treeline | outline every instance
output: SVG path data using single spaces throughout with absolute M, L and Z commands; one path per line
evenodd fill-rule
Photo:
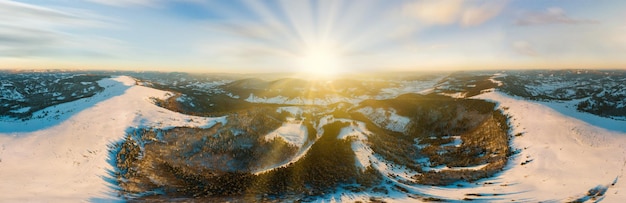
M 188 160 L 171 160 L 185 157 L 175 158 L 173 154 L 160 149 L 161 157 L 150 156 L 150 151 L 155 151 L 146 144 L 142 154 L 141 144 L 133 140 L 132 136 L 128 136 L 116 156 L 118 170 L 117 174 L 122 193 L 128 197 L 143 194 L 149 194 L 161 191 L 155 195 L 164 195 L 170 197 L 193 197 L 248 196 L 254 198 L 266 197 L 279 199 L 286 196 L 306 196 L 327 194 L 338 187 L 346 184 L 357 185 L 359 190 L 368 190 L 382 181 L 382 175 L 372 168 L 360 169 L 355 166 L 355 154 L 351 149 L 351 140 L 341 140 L 336 138 L 342 127 L 347 127 L 349 123 L 334 122 L 325 126 L 323 135 L 311 147 L 307 154 L 301 159 L 287 166 L 271 170 L 262 174 L 256 175 L 244 170 L 232 171 L 215 170 L 209 166 L 203 165 L 190 166 Z M 185 154 L 185 148 L 170 148 L 180 154 Z M 153 180 L 148 182 L 140 181 Z
M 430 185 L 448 185 L 458 181 L 467 181 L 472 182 L 484 178 L 490 177 L 504 168 L 510 156 L 513 154 L 510 148 L 510 137 L 509 132 L 508 117 L 500 111 L 495 111 L 486 121 L 476 128 L 466 133 L 461 136 L 462 142 L 460 147 L 451 146 L 443 147 L 439 147 L 432 144 L 421 151 L 428 156 L 432 166 L 444 165 L 448 167 L 464 167 L 485 165 L 483 168 L 475 169 L 432 171 L 422 173 L 413 177 L 416 183 Z
M 435 94 L 424 95 L 416 94 L 405 94 L 394 99 L 384 100 L 368 100 L 363 102 L 357 109 L 363 107 L 381 108 L 386 109 L 391 108 L 396 110 L 398 115 L 410 118 L 411 120 L 406 137 L 409 140 L 418 139 L 426 141 L 424 138 L 436 136 L 437 137 L 460 134 L 476 127 L 484 121 L 490 114 L 494 112 L 495 104 L 487 101 L 472 99 L 458 99 Z
M 365 122 L 368 129 L 374 134 L 368 137 L 369 143 L 373 151 L 392 163 L 404 166 L 421 174 L 413 178 L 415 183 L 433 185 L 447 185 L 460 180 L 472 181 L 491 176 L 503 168 L 510 154 L 508 118 L 500 111 L 495 109 L 495 104 L 487 101 L 468 99 L 459 99 L 438 95 L 429 95 L 407 94 L 394 99 L 386 100 L 370 100 L 363 102 L 359 108 L 366 107 L 389 109 L 395 109 L 399 115 L 410 118 L 409 129 L 406 134 L 391 131 L 375 124 L 364 115 L 358 112 L 352 112 L 352 118 Z M 423 167 L 431 167 L 443 165 L 450 167 L 463 167 L 474 166 L 488 164 L 482 170 L 453 170 L 438 172 L 423 171 Z M 461 138 L 460 146 L 452 145 L 456 135 Z M 414 145 L 419 143 L 419 147 Z
M 395 85 L 392 82 L 376 80 L 365 80 L 367 81 L 348 79 L 337 79 L 332 81 L 316 80 L 307 80 L 292 78 L 284 78 L 271 81 L 267 81 L 255 78 L 249 78 L 238 80 L 222 86 L 224 90 L 243 99 L 247 98 L 252 94 L 258 97 L 262 97 L 269 98 L 281 96 L 291 99 L 297 98 L 310 99 L 323 99 L 329 97 L 334 97 L 339 96 L 343 97 L 374 96 L 379 94 L 383 88 L 387 88 Z
M 562 71 L 530 71 L 508 76 L 501 79 L 504 85 L 498 89 L 508 94 L 523 97 L 531 100 L 544 101 L 561 101 L 582 100 L 576 105 L 577 111 L 586 112 L 605 117 L 623 117 L 626 113 L 626 85 L 625 72 L 599 71 L 579 71 L 566 70 Z
M 493 83 L 490 79 L 493 75 L 493 73 L 486 73 L 478 74 L 462 72 L 457 72 L 448 76 L 441 81 L 439 83 L 435 89 L 435 92 L 448 93 L 465 93 L 464 97 L 467 98 L 481 94 L 483 90 L 497 87 L 497 84 Z
M 601 116 L 608 117 L 622 117 L 622 120 L 626 115 L 626 84 L 621 84 L 610 88 L 606 88 L 602 93 L 598 94 L 591 95 L 591 97 L 586 100 L 580 102 L 577 106 L 577 110 L 590 113 Z
M 99 86 L 96 82 L 109 76 L 103 75 L 87 75 L 71 73 L 26 73 L 14 75 L 0 75 L 0 80 L 7 85 L 0 85 L 0 93 L 5 95 L 0 96 L 0 112 L 0 116 L 8 116 L 18 118 L 25 120 L 29 119 L 33 113 L 51 106 L 74 101 L 79 99 L 91 97 L 98 93 L 103 91 L 104 87 Z M 19 99 L 7 98 L 4 96 L 9 96 L 9 93 L 17 93 L 24 97 Z M 28 111 L 20 112 L 15 112 L 16 110 L 29 107 Z

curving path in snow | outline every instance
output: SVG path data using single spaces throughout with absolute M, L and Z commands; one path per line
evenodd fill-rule
M 136 85 L 134 78 L 120 76 L 99 81 L 99 85 L 105 87 L 104 91 L 91 98 L 82 99 L 42 110 L 53 110 L 70 111 L 66 118 L 56 119 L 46 118 L 31 120 L 24 124 L 5 121 L 0 122 L 0 159 L 0 202 L 44 202 L 112 201 L 117 199 L 112 184 L 105 180 L 111 167 L 107 161 L 109 154 L 107 145 L 118 141 L 123 138 L 127 129 L 133 127 L 169 128 L 179 126 L 209 127 L 218 122 L 226 122 L 225 118 L 208 118 L 189 116 L 163 109 L 151 103 L 150 97 L 167 98 L 167 92 Z

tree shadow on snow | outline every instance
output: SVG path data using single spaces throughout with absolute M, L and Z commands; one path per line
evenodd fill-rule
M 94 198 L 90 199 L 90 202 L 125 202 L 128 198 L 122 195 L 122 189 L 120 183 L 118 179 L 118 175 L 121 171 L 117 166 L 117 157 L 121 149 L 122 145 L 125 141 L 123 138 L 122 140 L 114 141 L 110 142 L 107 146 L 108 150 L 108 155 L 106 160 L 110 167 L 106 169 L 106 175 L 100 177 L 107 182 L 108 191 L 103 194 L 109 198 Z

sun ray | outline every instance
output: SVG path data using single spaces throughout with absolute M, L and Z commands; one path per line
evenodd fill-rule
M 377 63 L 390 63 L 386 61 L 376 61 L 376 63 L 363 63 L 364 60 L 369 61 L 374 60 L 389 47 L 380 46 L 384 42 L 388 42 L 397 28 L 397 23 L 391 25 L 381 22 L 390 18 L 377 19 L 363 18 L 365 16 L 383 14 L 390 11 L 385 4 L 378 1 L 365 0 L 356 5 L 345 1 L 323 0 L 281 0 L 268 4 L 252 0 L 243 0 L 242 2 L 253 15 L 260 17 L 249 22 L 232 22 L 236 24 L 245 24 L 241 26 L 234 26 L 238 38 L 257 46 L 247 46 L 237 50 L 254 49 L 243 53 L 244 60 L 257 61 L 262 57 L 252 58 L 248 56 L 258 54 L 265 58 L 272 58 L 259 63 L 268 62 L 280 65 L 283 70 L 300 73 L 303 78 L 316 79 L 328 79 L 336 77 L 338 74 L 381 65 Z M 387 8 L 382 11 L 378 11 L 379 8 Z M 376 50 L 368 52 L 362 50 Z M 394 16 L 393 20 L 398 20 Z

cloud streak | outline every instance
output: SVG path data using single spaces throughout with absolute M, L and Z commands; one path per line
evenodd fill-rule
M 600 22 L 595 20 L 585 19 L 576 19 L 569 16 L 567 14 L 562 8 L 557 7 L 553 7 L 541 12 L 532 12 L 523 14 L 522 16 L 515 21 L 515 24 L 519 26 L 531 26 L 536 25 L 557 24 L 595 24 Z
M 459 15 L 463 8 L 463 0 L 439 0 L 435 1 L 419 1 L 406 4 L 403 9 L 405 15 L 416 18 L 423 22 L 427 24 L 443 25 L 455 23 L 457 20 Z
M 507 1 L 498 0 L 494 0 L 485 3 L 481 5 L 470 6 L 465 9 L 461 17 L 461 24 L 466 27 L 477 26 L 484 23 L 500 14 L 507 4 Z
M 0 1 L 0 12 L 4 13 L 0 17 L 1 20 L 30 18 L 45 19 L 52 21 L 62 21 L 67 22 L 75 19 L 75 17 L 67 13 L 39 6 L 22 3 L 11 1 Z
M 291 62 L 307 55 L 311 49 L 322 47 L 339 59 L 346 69 L 408 67 L 501 67 L 501 63 L 552 63 L 552 59 L 575 61 L 584 57 L 623 62 L 624 44 L 623 30 L 623 9 L 626 3 L 619 1 L 603 4 L 595 4 L 586 0 L 550 1 L 556 7 L 546 9 L 544 1 L 482 0 L 360 0 L 356 2 L 345 0 L 86 0 L 77 1 L 57 0 L 0 1 L 0 67 L 19 61 L 44 68 L 51 63 L 106 67 L 112 64 L 118 67 L 165 68 L 177 67 L 200 68 L 216 68 L 226 72 L 234 68 L 238 72 L 259 68 L 274 71 L 289 70 L 300 63 Z
M 111 6 L 122 7 L 140 6 L 144 6 L 153 7 L 162 3 L 162 1 L 158 0 L 87 0 L 87 1 L 99 4 Z
M 433 1 L 423 0 L 421 1 L 406 3 L 403 8 L 404 15 L 415 18 L 427 25 L 446 25 L 458 23 L 465 27 L 477 26 L 484 23 L 500 14 L 502 10 L 503 10 L 509 2 L 505 0 L 494 0 L 481 2 L 461 0 L 441 0 Z
M 0 13 L 4 14 L 0 16 L 0 57 L 23 57 L 46 56 L 57 55 L 70 52 L 87 53 L 97 53 L 100 47 L 105 52 L 104 47 L 112 47 L 101 42 L 103 38 L 98 36 L 87 36 L 79 32 L 83 30 L 106 27 L 110 24 L 106 20 L 100 19 L 95 15 L 87 13 L 75 13 L 83 10 L 73 10 L 76 12 L 67 12 L 55 9 L 23 3 L 11 1 L 0 1 Z M 96 55 L 106 55 L 103 53 Z

